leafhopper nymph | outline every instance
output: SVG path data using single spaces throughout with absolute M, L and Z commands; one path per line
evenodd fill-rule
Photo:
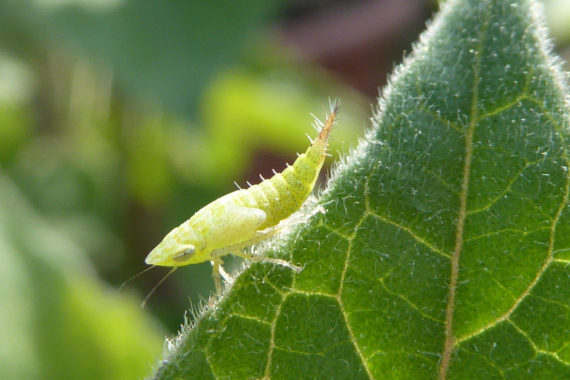
M 276 173 L 273 177 L 248 188 L 235 191 L 215 200 L 198 211 L 189 219 L 171 231 L 147 256 L 145 262 L 150 265 L 159 266 L 177 267 L 209 261 L 213 264 L 213 276 L 217 292 L 222 292 L 221 276 L 228 277 L 222 267 L 224 255 L 230 254 L 250 260 L 267 262 L 286 266 L 297 271 L 301 269 L 284 260 L 266 257 L 244 252 L 243 249 L 270 237 L 279 232 L 279 223 L 287 218 L 299 209 L 310 194 L 314 186 L 325 159 L 329 135 L 339 108 L 334 103 L 331 108 L 331 113 L 322 127 L 318 136 L 304 153 L 299 155 L 293 164 L 280 173 Z

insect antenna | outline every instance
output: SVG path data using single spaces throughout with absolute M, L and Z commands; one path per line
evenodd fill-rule
M 141 304 L 141 308 L 145 307 L 147 302 L 151 296 L 162 283 L 179 267 L 174 266 L 164 277 L 161 278 L 161 279 L 149 292 L 142 302 Z
M 156 267 L 156 265 L 153 265 L 137 273 L 129 278 L 121 284 L 117 290 L 118 291 L 120 291 L 125 285 L 138 277 L 143 274 L 152 269 Z
M 234 185 L 240 190 L 242 190 L 242 189 L 236 181 L 234 181 Z

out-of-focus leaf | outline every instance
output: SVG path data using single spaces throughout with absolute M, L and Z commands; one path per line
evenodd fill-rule
M 138 303 L 134 298 L 106 287 L 98 280 L 88 264 L 85 255 L 75 246 L 56 232 L 31 210 L 18 191 L 6 177 L 0 175 L 0 306 L 0 379 L 137 379 L 148 371 L 163 347 L 158 326 L 142 313 Z
M 171 148 L 168 136 L 170 130 L 163 120 L 155 118 L 150 118 L 129 132 L 128 156 L 127 161 L 127 183 L 133 198 L 144 204 L 153 206 L 162 201 L 169 198 L 170 192 L 174 185 L 174 179 L 170 170 L 168 159 Z
M 8 105 L 0 105 L 0 163 L 4 163 L 12 159 L 18 150 L 31 135 L 29 117 L 21 107 Z
M 308 85 L 308 80 L 290 72 L 276 70 L 268 72 L 251 72 L 236 69 L 225 73 L 212 83 L 205 96 L 201 113 L 207 139 L 186 139 L 192 146 L 185 149 L 179 145 L 173 153 L 184 157 L 190 168 L 186 168 L 186 174 L 195 177 L 195 181 L 207 181 L 218 185 L 231 183 L 253 159 L 252 155 L 260 151 L 271 152 L 295 159 L 294 153 L 304 151 L 309 143 L 307 136 L 315 136 L 316 132 L 309 126 L 314 122 L 311 112 L 321 117 L 330 109 L 328 97 L 332 94 L 343 99 L 342 108 L 342 123 L 336 124 L 331 139 L 330 153 L 338 157 L 338 152 L 356 144 L 357 137 L 362 131 L 367 119 L 365 102 L 341 86 L 329 84 L 320 87 Z M 271 169 L 283 170 L 286 162 L 278 162 L 282 167 L 266 168 L 265 176 L 271 175 Z
M 49 26 L 65 41 L 70 41 L 87 55 L 104 61 L 114 69 L 117 81 L 145 96 L 149 95 L 171 109 L 180 113 L 190 114 L 195 111 L 197 100 L 205 85 L 217 71 L 234 63 L 242 49 L 274 11 L 277 4 L 276 0 L 258 0 L 239 2 L 229 0 L 217 1 L 194 1 L 180 0 L 158 1 L 130 0 L 110 9 L 93 12 L 78 8 L 63 8 L 48 14 Z
M 566 0 L 544 0 L 546 14 L 552 34 L 556 41 L 556 42 L 561 44 L 570 42 L 570 3 Z
M 570 227 L 568 141 L 569 125 L 566 83 L 553 62 L 535 1 L 449 0 L 394 77 L 375 118 L 374 127 L 363 144 L 340 166 L 320 201 L 325 210 L 291 232 L 268 253 L 289 259 L 305 268 L 300 274 L 267 264 L 255 264 L 245 271 L 225 296 L 193 325 L 184 330 L 176 347 L 156 374 L 156 379 L 209 378 L 468 379 L 561 379 L 570 377 L 570 264 Z

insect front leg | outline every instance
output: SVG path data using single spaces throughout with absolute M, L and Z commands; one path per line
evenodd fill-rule
M 212 275 L 214 280 L 216 292 L 219 296 L 222 292 L 222 284 L 221 280 L 220 269 L 222 268 L 223 260 L 219 257 L 218 257 L 211 261 L 211 262 L 213 266 L 212 271 Z
M 222 283 L 221 278 L 228 284 L 232 284 L 234 281 L 234 277 L 227 273 L 223 267 L 223 259 L 217 256 L 213 256 L 214 260 L 211 261 L 213 266 L 212 271 L 213 271 L 212 275 L 215 283 L 216 293 L 221 295 L 222 289 Z
M 221 276 L 226 283 L 230 285 L 233 284 L 234 280 L 234 277 L 228 273 L 227 273 L 223 267 L 223 265 L 220 265 L 219 268 L 219 272 Z

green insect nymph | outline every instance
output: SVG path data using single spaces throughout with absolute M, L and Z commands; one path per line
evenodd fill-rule
M 247 189 L 241 189 L 228 194 L 208 204 L 179 226 L 173 229 L 146 258 L 145 262 L 150 265 L 159 266 L 176 267 L 208 261 L 212 261 L 214 282 L 218 293 L 222 290 L 220 274 L 227 276 L 222 267 L 223 262 L 222 257 L 230 254 L 251 260 L 269 262 L 289 267 L 295 270 L 301 270 L 286 261 L 243 252 L 243 249 L 276 234 L 280 228 L 278 224 L 298 210 L 311 193 L 325 159 L 329 135 L 339 107 L 333 104 L 331 111 L 317 138 L 304 153 L 299 155 L 293 165 L 289 166 L 282 172 Z

